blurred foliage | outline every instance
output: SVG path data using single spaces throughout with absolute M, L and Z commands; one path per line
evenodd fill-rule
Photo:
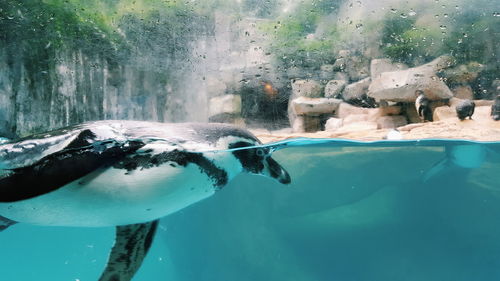
M 269 36 L 269 51 L 273 56 L 278 64 L 282 65 L 285 68 L 301 67 L 318 69 L 322 64 L 331 63 L 334 61 L 333 47 L 338 38 L 338 34 L 336 26 L 331 26 L 320 38 L 316 38 L 315 32 L 318 24 L 323 17 L 336 12 L 343 0 L 311 0 L 307 1 L 301 1 L 291 12 L 283 14 L 275 21 L 261 24 L 260 29 Z
M 402 62 L 412 66 L 418 65 L 445 54 L 452 55 L 458 64 L 480 63 L 485 66 L 480 78 L 472 85 L 478 97 L 487 97 L 483 94 L 494 79 L 500 78 L 500 35 L 500 21 L 496 15 L 488 15 L 482 12 L 470 9 L 459 14 L 438 26 L 431 24 L 422 27 L 416 26 L 416 19 L 407 17 L 403 18 L 396 15 L 390 15 L 384 19 L 381 40 L 381 49 L 384 55 L 395 61 Z
M 487 63 L 497 59 L 498 47 L 498 43 L 500 39 L 500 22 L 497 18 L 486 16 L 482 13 L 470 11 L 459 16 L 449 25 L 442 25 L 438 28 L 433 26 L 421 27 L 416 27 L 415 22 L 416 18 L 403 18 L 391 15 L 384 20 L 384 26 L 382 36 L 382 49 L 384 54 L 396 61 L 407 63 L 411 65 L 415 64 L 415 60 L 422 60 L 427 61 L 443 54 L 449 54 L 455 57 L 458 63 L 466 63 L 471 61 L 475 61 L 481 63 Z
M 22 54 L 28 59 L 36 63 L 53 55 L 54 51 L 61 48 L 71 49 L 76 48 L 85 52 L 100 54 L 109 58 L 115 55 L 121 48 L 123 43 L 122 39 L 117 33 L 112 31 L 100 16 L 85 14 L 85 10 L 62 1 L 36 1 L 6 0 L 0 2 L 0 40 L 8 47 L 15 49 L 15 53 Z
M 416 18 L 403 17 L 396 15 L 392 15 L 384 20 L 384 26 L 382 31 L 381 46 L 382 52 L 388 57 L 395 61 L 405 63 L 412 66 L 428 61 L 442 54 L 440 48 L 440 39 L 441 33 L 438 29 L 430 27 L 417 27 L 415 24 Z

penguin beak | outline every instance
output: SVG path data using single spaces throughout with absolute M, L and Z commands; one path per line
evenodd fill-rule
M 264 168 L 261 174 L 275 179 L 279 182 L 283 184 L 290 184 L 291 180 L 290 176 L 286 170 L 278 164 L 275 160 L 270 157 L 268 157 L 263 161 L 264 165 Z

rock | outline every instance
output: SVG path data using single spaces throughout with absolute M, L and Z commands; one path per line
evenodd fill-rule
M 399 102 L 415 102 L 415 90 L 423 90 L 429 100 L 440 100 L 452 98 L 453 94 L 444 82 L 436 76 L 436 69 L 440 69 L 444 63 L 444 59 L 440 60 L 437 59 L 430 63 L 410 69 L 398 71 L 381 73 L 379 77 L 374 79 L 370 85 L 368 91 L 368 95 L 378 101 L 383 100 Z
M 349 60 L 347 57 L 341 57 L 336 59 L 333 66 L 335 70 L 344 72 L 346 68 L 350 61 Z
M 320 68 L 321 71 L 329 72 L 333 72 L 334 68 L 335 67 L 331 64 L 324 64 L 326 65 L 321 65 Z
M 385 72 L 389 72 L 403 70 L 408 69 L 408 66 L 404 64 L 400 63 L 394 63 L 389 59 L 373 59 L 370 64 L 370 70 L 371 78 L 373 79 L 379 77 L 381 73 Z
M 350 115 L 359 114 L 368 114 L 374 110 L 377 110 L 375 109 L 363 108 L 354 106 L 349 104 L 345 102 L 341 102 L 338 107 L 337 113 L 337 117 L 343 119 Z
M 443 55 L 426 64 L 422 65 L 430 68 L 433 72 L 437 72 L 451 67 L 455 65 L 456 62 L 454 58 L 450 56 L 444 55 Z
M 294 121 L 292 128 L 292 129 L 294 133 L 313 132 L 320 131 L 321 129 L 321 120 L 319 117 L 309 116 L 297 116 Z
M 320 79 L 325 80 L 330 80 L 334 78 L 335 76 L 334 68 L 333 64 L 326 64 L 320 66 Z
M 351 51 L 349 50 L 339 50 L 338 55 L 339 58 L 346 58 L 351 56 Z
M 433 113 L 433 120 L 436 121 L 440 121 L 451 118 L 457 118 L 455 107 L 445 106 L 436 107 Z
M 406 117 L 401 115 L 396 115 L 398 116 L 382 116 L 377 119 L 377 124 L 379 129 L 397 128 L 403 126 L 407 124 L 407 119 Z
M 385 116 L 400 115 L 402 112 L 402 107 L 397 105 L 390 105 L 392 106 L 387 106 L 379 107 L 378 109 L 380 113 L 378 114 L 381 116 Z
M 303 115 L 318 116 L 322 114 L 334 114 L 337 110 L 339 106 L 342 102 L 340 99 L 326 98 L 313 98 L 299 97 L 292 100 L 291 104 L 293 111 L 296 115 Z
M 336 118 L 332 117 L 327 120 L 325 126 L 325 131 L 333 131 L 343 126 L 343 120 L 339 118 Z
M 454 95 L 454 97 L 461 99 L 474 99 L 474 96 L 472 88 L 468 85 L 464 85 L 466 86 L 458 86 L 453 88 L 452 91 Z
M 477 107 L 482 106 L 492 106 L 494 102 L 493 100 L 474 100 L 474 104 L 475 103 Z M 464 100 L 454 97 L 449 100 L 449 106 L 455 107 Z
M 500 91 L 500 79 L 496 79 L 492 82 L 491 86 L 494 91 L 497 90 L 495 91 Z
M 293 121 L 292 127 L 292 131 L 295 133 L 301 133 L 305 132 L 304 120 L 304 116 L 296 116 Z
M 241 115 L 241 96 L 237 95 L 225 95 L 216 97 L 210 99 L 209 106 L 209 115 L 210 117 L 223 114 L 237 115 Z
M 371 82 L 371 78 L 369 77 L 360 81 L 347 85 L 344 90 L 342 94 L 343 99 L 346 101 L 361 99 L 367 92 Z
M 353 114 L 346 116 L 343 120 L 343 125 L 346 125 L 359 122 L 368 121 L 369 121 L 369 115 L 367 114 Z
M 299 97 L 318 98 L 323 96 L 323 90 L 319 82 L 312 80 L 306 79 L 308 80 L 292 80 L 292 93 L 293 97 Z
M 362 122 L 357 122 L 345 125 L 335 131 L 335 133 L 340 133 L 355 132 L 359 131 L 376 130 L 378 127 L 377 123 L 372 121 L 360 121 Z
M 336 98 L 344 89 L 347 83 L 347 81 L 343 80 L 330 80 L 325 87 L 324 94 L 325 97 L 328 98 Z
M 342 80 L 346 82 L 347 84 L 349 80 L 350 79 L 347 73 L 341 72 L 334 72 L 334 80 Z
M 485 66 L 479 63 L 475 62 L 471 62 L 465 65 L 461 65 L 443 70 L 439 73 L 441 77 L 445 78 L 449 84 L 463 84 L 470 83 L 476 80 L 479 75 L 479 73 L 485 69 Z

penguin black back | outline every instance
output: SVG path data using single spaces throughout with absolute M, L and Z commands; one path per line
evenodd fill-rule
M 491 115 L 493 119 L 493 120 L 497 121 L 500 120 L 500 94 L 498 95 L 497 95 L 494 101 L 494 103 L 491 108 Z
M 456 110 L 457 116 L 460 120 L 463 120 L 468 117 L 471 119 L 475 109 L 475 103 L 471 100 L 463 100 L 456 106 Z

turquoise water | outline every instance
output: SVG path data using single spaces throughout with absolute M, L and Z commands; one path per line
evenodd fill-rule
M 250 281 L 258 280 L 281 281 L 385 281 L 389 280 L 422 281 L 481 281 L 500 280 L 500 144 L 437 140 L 362 143 L 358 142 L 303 139 L 280 143 L 273 157 L 292 175 L 292 185 L 284 186 L 264 177 L 241 175 L 214 196 L 163 219 L 152 249 L 134 281 L 170 280 L 175 281 Z M 97 280 L 105 264 L 114 233 L 114 228 L 70 228 L 33 226 L 18 224 L 0 234 L 0 250 L 1 280 L 31 281 L 36 280 Z M 451 161 L 445 165 L 435 165 L 447 157 Z M 473 149 L 455 150 L 464 145 Z

